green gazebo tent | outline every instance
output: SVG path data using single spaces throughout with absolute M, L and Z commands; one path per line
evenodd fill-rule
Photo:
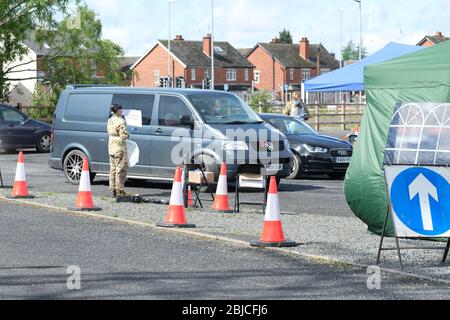
M 347 201 L 353 211 L 362 221 L 368 225 L 370 231 L 381 234 L 385 216 L 388 209 L 387 192 L 383 172 L 384 153 L 388 133 L 396 102 L 430 102 L 441 103 L 450 101 L 450 40 L 433 47 L 400 57 L 383 63 L 367 66 L 365 70 L 365 79 L 367 106 L 361 125 L 360 134 L 353 158 L 346 177 L 345 186 L 345 192 Z M 387 230 L 389 235 L 393 237 L 393 226 L 389 224 Z

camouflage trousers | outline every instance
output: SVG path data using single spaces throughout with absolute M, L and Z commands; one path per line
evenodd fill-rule
M 109 155 L 110 161 L 109 187 L 111 192 L 116 191 L 116 192 L 124 190 L 128 167 L 128 157 L 127 153 L 122 152 L 114 155 Z

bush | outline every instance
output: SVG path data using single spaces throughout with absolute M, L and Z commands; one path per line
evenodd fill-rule
M 57 96 L 53 90 L 46 86 L 41 83 L 37 83 L 32 98 L 32 108 L 25 110 L 28 116 L 35 119 L 51 119 L 55 110 L 56 105 L 57 101 Z
M 262 91 L 257 91 L 250 95 L 249 100 L 249 104 L 256 112 L 260 112 L 260 106 L 262 106 L 263 112 L 268 112 L 271 108 L 267 105 L 271 102 L 272 97 L 271 93 L 267 90 L 260 90 Z

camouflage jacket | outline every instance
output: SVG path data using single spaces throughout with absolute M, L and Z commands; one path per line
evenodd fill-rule
M 126 127 L 126 123 L 125 119 L 114 114 L 108 121 L 107 129 L 109 136 L 109 155 L 116 155 L 122 153 L 127 153 L 127 141 L 129 138 L 129 134 Z

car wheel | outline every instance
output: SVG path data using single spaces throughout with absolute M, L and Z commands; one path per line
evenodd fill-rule
M 36 145 L 37 150 L 41 153 L 46 153 L 50 152 L 51 144 L 51 137 L 50 133 L 44 133 L 40 135 L 37 140 Z
M 73 150 L 68 153 L 63 162 L 63 171 L 67 180 L 74 185 L 78 185 L 81 177 L 82 170 L 83 164 L 83 159 L 87 157 L 82 151 L 78 150 Z M 96 173 L 90 173 L 90 177 L 91 183 L 95 179 Z
M 298 179 L 301 177 L 302 171 L 302 163 L 300 158 L 298 155 L 294 155 L 293 160 L 293 164 L 292 171 L 291 175 L 287 177 L 287 179 L 294 180 L 294 179 Z
M 327 175 L 332 179 L 339 180 L 343 180 L 345 178 L 346 174 L 347 173 L 331 173 Z

